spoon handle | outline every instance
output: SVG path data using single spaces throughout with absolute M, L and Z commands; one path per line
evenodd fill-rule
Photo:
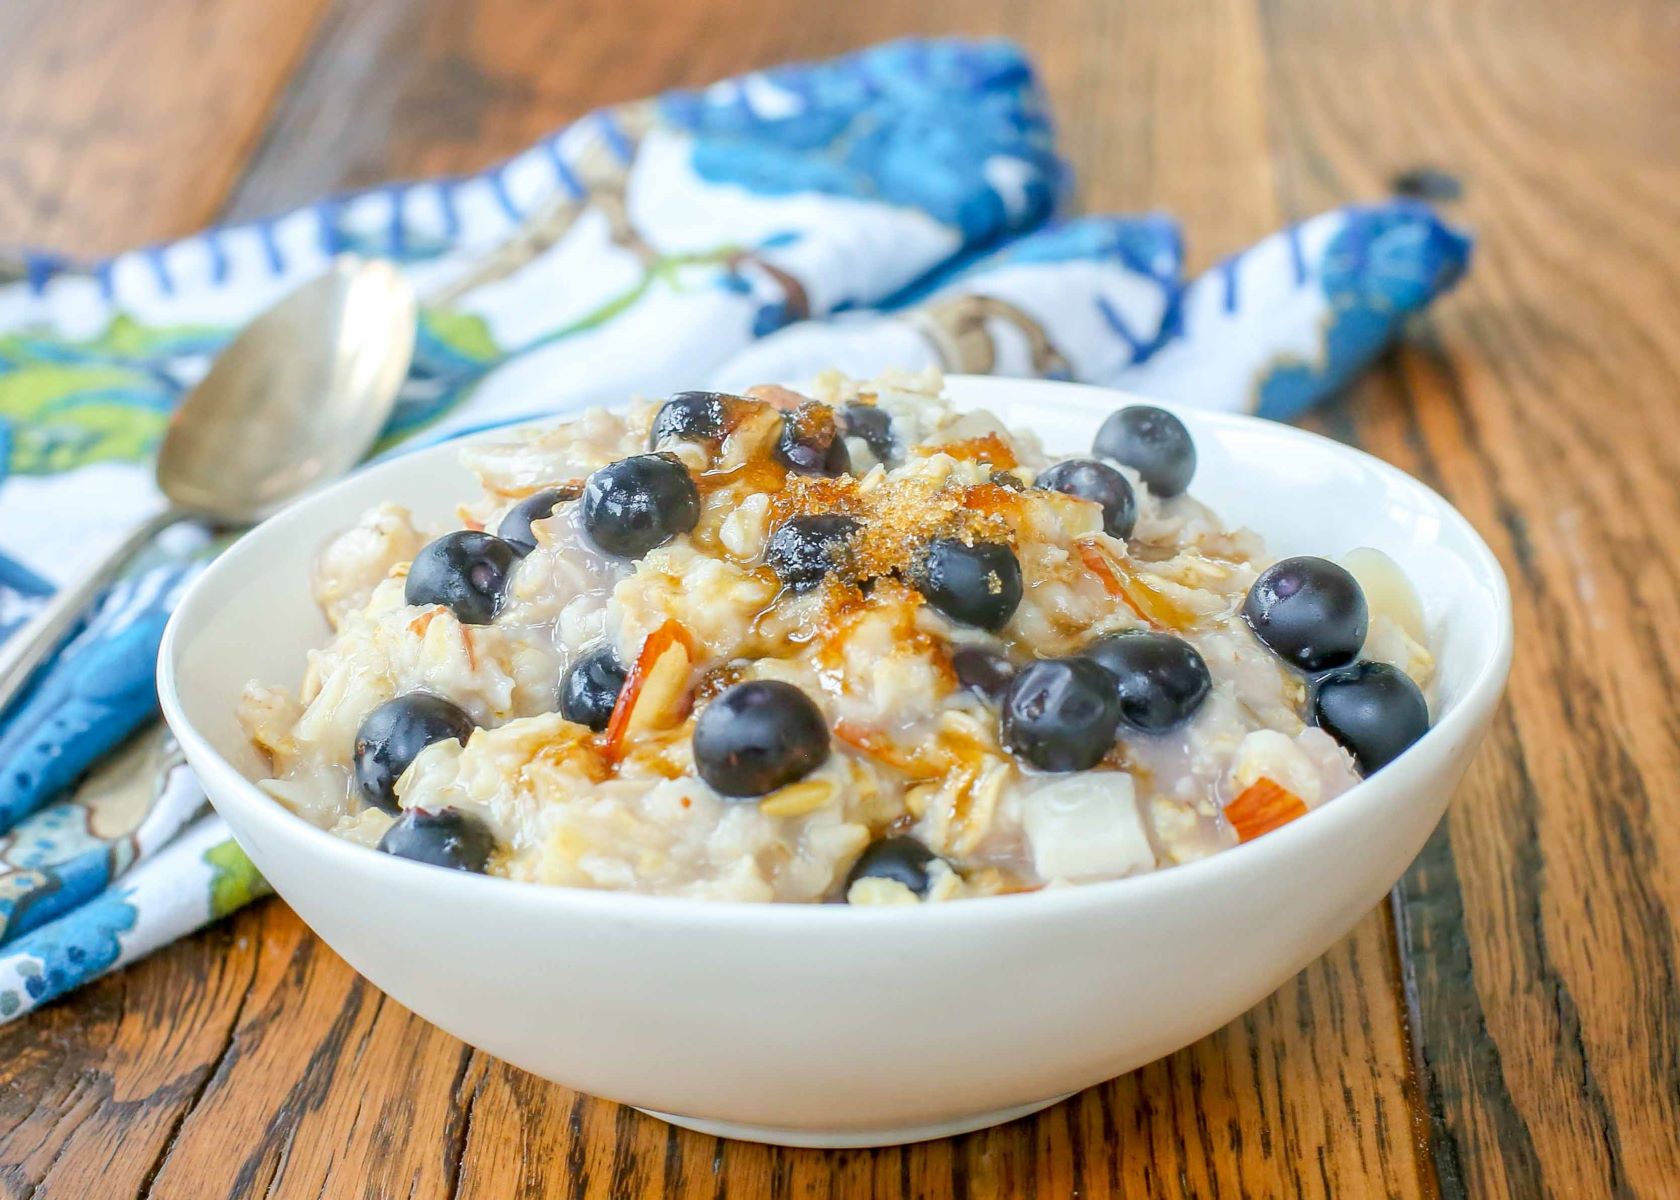
M 82 578 L 59 590 L 40 612 L 0 645 L 0 716 L 6 710 L 39 665 L 57 648 L 65 635 L 102 591 L 111 584 L 131 559 L 166 528 L 192 515 L 186 510 L 170 507 L 141 523 Z

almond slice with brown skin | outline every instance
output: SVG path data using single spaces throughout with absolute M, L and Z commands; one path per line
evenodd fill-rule
M 691 637 L 675 620 L 667 620 L 647 637 L 627 677 L 606 727 L 603 744 L 603 757 L 614 766 L 623 759 L 626 737 L 635 732 L 674 724 L 685 714 L 689 703 L 688 684 L 694 659 Z

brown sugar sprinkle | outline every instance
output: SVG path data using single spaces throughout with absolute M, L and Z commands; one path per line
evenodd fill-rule
M 928 543 L 937 538 L 1013 543 L 1023 505 L 1020 495 L 993 483 L 954 487 L 929 477 L 888 478 L 865 492 L 850 475 L 833 478 L 790 476 L 772 501 L 771 517 L 773 528 L 799 516 L 836 513 L 857 517 L 861 526 L 853 542 L 847 574 L 853 582 L 908 572 L 921 558 Z
M 784 485 L 772 501 L 771 516 L 773 524 L 778 525 L 793 517 L 826 513 L 861 514 L 863 505 L 859 482 L 855 477 L 848 475 L 834 477 L 789 475 L 784 477 Z

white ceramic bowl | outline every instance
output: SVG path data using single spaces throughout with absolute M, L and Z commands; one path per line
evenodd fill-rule
M 396 500 L 439 527 L 476 486 L 448 444 L 377 466 L 293 506 L 239 541 L 198 580 L 169 623 L 158 672 L 163 709 L 215 806 L 275 889 L 327 943 L 389 995 L 454 1035 L 535 1074 L 709 1132 L 788 1145 L 883 1145 L 967 1131 L 1020 1115 L 1166 1054 L 1220 1027 L 1266 996 L 1346 933 L 1393 886 L 1435 825 L 1487 726 L 1507 676 L 1511 647 L 1508 589 L 1495 559 L 1467 522 L 1432 491 L 1380 461 L 1305 432 L 1257 419 L 1183 411 L 1201 459 L 1193 491 L 1230 521 L 1260 530 L 1274 553 L 1336 554 L 1367 544 L 1394 556 L 1420 589 L 1440 669 L 1438 722 L 1425 738 L 1370 781 L 1275 833 L 1202 861 L 1135 879 L 908 909 L 706 902 L 539 886 L 427 867 L 342 842 L 291 814 L 251 783 L 263 774 L 234 717 L 236 697 L 249 679 L 293 684 L 328 629 L 308 594 L 308 567 L 321 542 L 377 500 Z M 1039 432 L 1052 451 L 1083 451 L 1104 415 L 1135 398 L 1097 388 L 954 377 L 949 394 Z

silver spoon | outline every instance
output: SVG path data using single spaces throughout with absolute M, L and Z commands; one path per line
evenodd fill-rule
M 0 713 L 4 711 L 33 672 L 122 568 L 163 530 L 193 519 L 221 528 L 253 525 L 302 492 L 347 472 L 365 455 L 389 416 L 413 356 L 417 304 L 408 282 L 388 263 L 341 257 L 320 277 L 302 285 L 249 324 L 218 356 L 204 378 L 185 396 L 170 420 L 156 464 L 157 483 L 169 506 L 137 527 L 82 579 L 61 589 L 35 617 L 0 647 Z

